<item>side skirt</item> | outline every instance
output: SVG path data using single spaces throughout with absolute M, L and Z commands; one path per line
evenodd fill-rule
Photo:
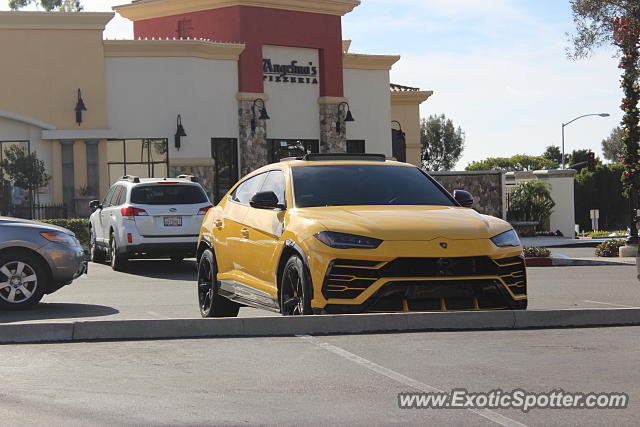
M 270 311 L 280 313 L 279 303 L 271 297 L 268 293 L 258 290 L 233 280 L 222 280 L 220 283 L 219 294 L 232 301 L 251 307 Z

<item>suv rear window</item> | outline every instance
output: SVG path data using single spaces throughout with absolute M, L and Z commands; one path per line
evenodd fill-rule
M 295 201 L 295 205 L 300 208 L 308 207 L 329 206 L 379 205 L 427 205 L 456 206 L 451 198 L 423 173 L 416 167 L 369 165 L 332 165 L 330 166 L 301 166 L 292 168 Z
M 160 185 L 155 185 L 137 186 L 132 189 L 130 203 L 135 204 L 162 205 L 172 205 L 195 204 L 208 203 L 208 199 L 205 192 L 201 187 L 194 185 L 184 185 L 162 184 Z

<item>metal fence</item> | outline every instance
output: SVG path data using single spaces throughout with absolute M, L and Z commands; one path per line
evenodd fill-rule
M 14 206 L 10 208 L 5 214 L 12 217 L 33 220 L 56 219 L 64 219 L 68 218 L 68 208 L 63 204 L 58 204 L 44 205 L 36 204 L 32 206 L 22 206 L 18 207 Z

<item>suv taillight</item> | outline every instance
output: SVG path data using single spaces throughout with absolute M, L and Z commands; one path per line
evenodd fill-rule
M 134 219 L 134 217 L 139 216 L 148 216 L 148 213 L 143 209 L 138 208 L 130 206 L 125 207 L 121 208 L 121 214 L 123 218 L 128 219 Z
M 206 215 L 206 214 L 208 211 L 210 209 L 214 206 L 210 205 L 205 207 L 200 208 L 197 215 Z

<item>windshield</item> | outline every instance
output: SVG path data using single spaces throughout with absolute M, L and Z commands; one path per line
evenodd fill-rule
M 325 166 L 301 166 L 292 168 L 295 201 L 296 207 L 375 205 L 429 205 L 456 206 L 450 197 L 417 168 L 400 166 L 366 165 L 329 165 Z
M 165 205 L 201 204 L 208 202 L 208 198 L 201 187 L 194 185 L 185 185 L 164 184 L 158 185 L 139 186 L 132 189 L 131 196 L 131 204 Z

